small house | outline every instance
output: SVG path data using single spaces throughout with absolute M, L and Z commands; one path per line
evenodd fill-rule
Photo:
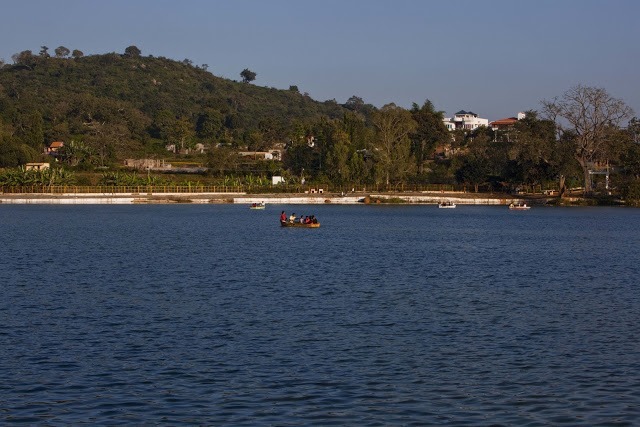
M 46 154 L 53 154 L 57 152 L 62 148 L 64 147 L 64 143 L 61 141 L 55 141 L 50 143 L 48 147 L 46 149 Z

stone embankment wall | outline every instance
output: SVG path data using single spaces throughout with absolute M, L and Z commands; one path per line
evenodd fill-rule
M 199 204 L 216 203 L 249 204 L 263 202 L 267 204 L 358 204 L 395 203 L 418 204 L 435 204 L 445 201 L 453 202 L 458 205 L 506 205 L 525 201 L 530 204 L 544 204 L 546 200 L 531 201 L 518 198 L 490 197 L 479 197 L 466 193 L 461 195 L 449 194 L 421 194 L 411 193 L 379 194 L 317 195 L 298 195 L 294 194 L 284 195 L 271 194 L 257 195 L 249 195 L 241 193 L 164 193 L 162 194 L 71 194 L 0 194 L 0 204 L 153 204 L 190 203 Z

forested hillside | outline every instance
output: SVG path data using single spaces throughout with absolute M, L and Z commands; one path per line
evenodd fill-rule
M 334 102 L 316 102 L 293 86 L 287 91 L 253 85 L 249 81 L 237 82 L 215 76 L 206 70 L 207 66 L 195 66 L 188 60 L 180 62 L 160 57 L 144 56 L 132 45 L 123 54 L 111 53 L 101 55 L 83 56 L 75 51 L 73 56 L 68 56 L 68 49 L 51 56 L 46 50 L 36 55 L 27 50 L 14 56 L 14 64 L 0 68 L 0 128 L 4 143 L 0 155 L 0 166 L 14 166 L 36 158 L 51 141 L 64 141 L 67 145 L 72 142 L 100 155 L 103 163 L 115 162 L 126 157 L 165 153 L 165 146 L 172 144 L 181 149 L 192 147 L 199 143 L 209 146 L 221 144 L 251 150 L 265 149 L 276 143 L 284 143 L 297 132 L 303 135 L 306 124 L 325 118 L 341 118 L 346 110 Z

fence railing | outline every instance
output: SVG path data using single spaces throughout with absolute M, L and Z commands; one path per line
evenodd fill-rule
M 241 193 L 246 191 L 243 186 L 225 186 L 183 185 L 175 186 L 167 185 L 145 186 L 74 186 L 68 185 L 66 186 L 4 186 L 0 187 L 0 192 L 7 194 L 135 194 L 166 193 Z

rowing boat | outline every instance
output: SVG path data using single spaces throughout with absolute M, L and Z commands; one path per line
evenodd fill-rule
M 317 228 L 321 227 L 319 222 L 311 223 L 306 224 L 306 223 L 295 222 L 285 221 L 280 221 L 281 226 L 284 227 L 289 227 L 310 228 Z
M 530 208 L 530 206 L 525 205 L 527 204 L 522 204 L 514 205 L 513 203 L 509 205 L 509 209 L 512 210 L 529 210 Z
M 452 202 L 442 202 L 437 206 L 440 208 L 450 208 L 448 209 L 456 208 L 456 204 Z

